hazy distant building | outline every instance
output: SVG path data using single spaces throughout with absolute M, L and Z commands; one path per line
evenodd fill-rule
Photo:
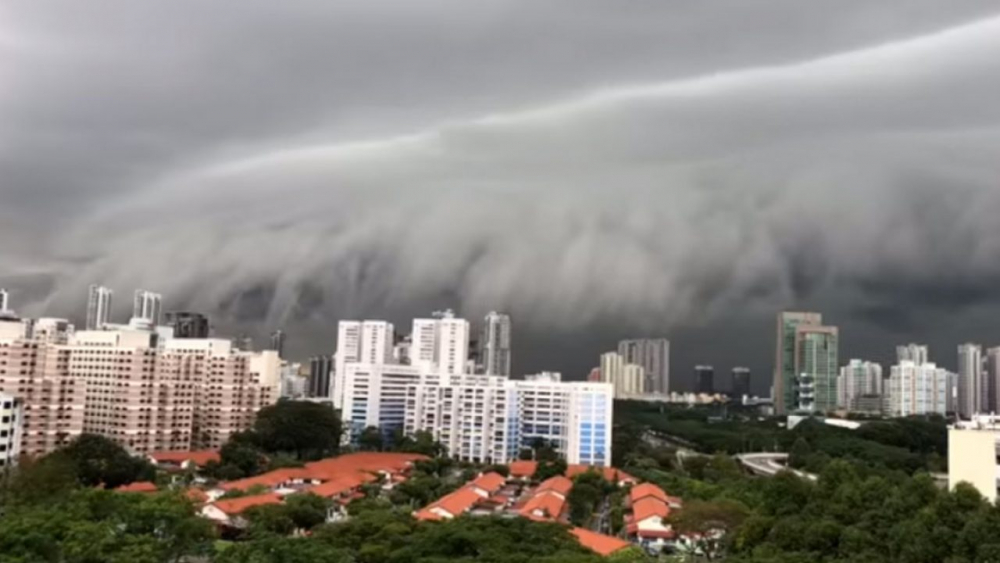
M 283 358 L 285 353 L 283 352 L 286 336 L 282 330 L 278 329 L 271 333 L 270 338 L 270 343 L 268 349 L 277 351 L 279 356 Z
M 509 315 L 493 311 L 487 314 L 484 320 L 483 332 L 479 344 L 480 352 L 479 359 L 482 363 L 484 372 L 487 375 L 511 376 L 511 335 L 512 327 Z
M 966 343 L 958 346 L 958 406 L 957 414 L 963 418 L 970 419 L 973 415 L 985 412 L 985 405 L 987 396 L 984 383 L 982 347 L 977 344 Z
M 178 311 L 172 311 L 165 314 L 165 324 L 173 328 L 173 338 L 209 338 L 210 329 L 209 320 L 205 315 L 196 312 Z
M 623 358 L 625 363 L 637 364 L 643 366 L 645 374 L 645 379 L 643 383 L 643 392 L 648 393 L 666 394 L 670 393 L 669 370 L 670 346 L 669 340 L 663 338 L 628 339 L 619 342 L 618 352 Z
M 714 394 L 714 370 L 713 366 L 705 365 L 699 365 L 695 367 L 696 392 L 700 394 Z
M 431 318 L 413 319 L 412 344 L 410 352 L 412 365 L 421 366 L 437 365 L 445 374 L 452 375 L 470 373 L 467 365 L 469 356 L 470 325 L 467 320 L 455 317 L 454 312 L 450 310 L 434 312 Z M 391 354 L 392 337 L 388 340 Z
M 807 381 L 811 386 L 813 412 L 829 412 L 837 409 L 837 380 L 839 373 L 838 353 L 839 343 L 838 327 L 810 325 L 798 325 L 795 330 L 795 344 L 796 348 L 795 369 L 800 381 Z
M 927 346 L 914 343 L 897 346 L 896 350 L 897 354 L 897 363 L 905 361 L 910 361 L 918 365 L 924 364 L 930 362 L 928 348 Z
M 870 405 L 872 397 L 879 398 L 883 392 L 883 373 L 882 366 L 876 362 L 863 361 L 859 359 L 852 359 L 847 365 L 841 368 L 837 383 L 838 398 L 837 403 L 839 408 L 852 411 L 863 410 L 858 408 L 858 399 L 866 398 L 865 405 Z
M 985 395 L 986 411 L 992 413 L 996 413 L 1000 412 L 1000 347 L 994 347 L 986 350 L 986 366 L 984 375 L 985 379 Z
M 331 376 L 333 368 L 333 358 L 330 356 L 323 355 L 310 358 L 310 367 L 307 392 L 309 397 L 329 397 L 331 390 Z
M 10 310 L 9 295 L 8 291 L 4 288 L 0 288 L 0 312 L 5 312 Z
M 106 287 L 98 285 L 90 285 L 88 291 L 88 299 L 86 321 L 86 330 L 94 330 L 102 328 L 110 322 L 113 291 Z
M 156 326 L 161 324 L 162 295 L 146 290 L 139 289 L 134 292 L 132 323 L 136 322 L 150 326 Z
M 777 319 L 775 367 L 773 378 L 772 390 L 775 413 L 780 415 L 795 409 L 798 403 L 796 393 L 799 372 L 797 368 L 797 327 L 802 326 L 822 326 L 822 315 L 818 313 L 806 312 L 783 312 L 778 314 Z
M 751 370 L 747 367 L 735 367 L 732 369 L 731 392 L 731 396 L 737 399 L 744 396 L 751 396 L 750 384 L 751 380 Z
M 246 352 L 253 351 L 255 347 L 253 339 L 251 336 L 245 334 L 241 334 L 232 338 L 231 341 L 233 349 Z

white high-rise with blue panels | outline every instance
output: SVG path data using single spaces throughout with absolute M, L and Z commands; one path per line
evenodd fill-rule
M 449 314 L 433 319 L 417 319 L 414 323 L 413 344 L 410 355 L 415 360 L 410 364 L 394 363 L 383 355 L 384 362 L 346 361 L 340 364 L 337 379 L 341 393 L 339 406 L 349 439 L 354 439 L 367 427 L 379 427 L 387 437 L 397 432 L 409 435 L 425 430 L 447 448 L 449 455 L 465 460 L 503 462 L 516 460 L 521 450 L 529 447 L 540 438 L 554 445 L 570 464 L 611 465 L 611 434 L 614 392 L 612 384 L 597 382 L 562 382 L 558 374 L 549 372 L 521 380 L 512 380 L 502 376 L 470 373 L 472 364 L 460 361 L 468 355 L 468 323 Z M 461 328 L 459 338 L 430 338 L 441 330 L 434 322 Z M 348 359 L 353 341 L 346 337 L 338 347 L 338 358 Z M 356 325 L 375 321 L 343 321 L 341 335 Z M 431 361 L 431 352 L 445 362 Z M 459 371 L 456 367 L 465 363 L 466 369 Z

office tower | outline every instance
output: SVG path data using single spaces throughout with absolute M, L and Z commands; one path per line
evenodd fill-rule
M 9 295 L 8 291 L 4 288 L 0 288 L 0 312 L 5 312 L 10 310 Z
M 986 395 L 984 387 L 982 347 L 976 344 L 967 343 L 958 346 L 958 409 L 957 414 L 968 421 L 973 415 L 985 412 L 985 403 Z
M 888 415 L 899 417 L 915 415 L 937 414 L 946 415 L 949 383 L 949 373 L 944 368 L 938 368 L 934 363 L 917 364 L 905 359 L 891 368 L 886 391 L 886 407 Z
M 667 394 L 670 392 L 669 373 L 670 343 L 666 338 L 648 338 L 642 339 L 622 340 L 618 346 L 618 353 L 623 357 L 625 362 L 643 366 L 645 375 L 643 386 L 643 393 Z
M 496 312 L 491 312 L 485 317 L 482 337 L 480 341 L 480 360 L 486 375 L 511 376 L 511 320 L 509 315 Z
M 811 385 L 813 411 L 818 412 L 829 412 L 837 409 L 837 379 L 839 374 L 838 351 L 838 329 L 834 327 L 801 324 L 796 327 L 796 348 L 795 369 L 800 379 L 805 378 Z
M 350 364 L 359 364 L 378 365 L 392 362 L 395 333 L 393 324 L 385 321 L 372 320 L 358 321 L 348 320 L 339 322 L 338 329 L 337 349 L 334 360 L 333 391 L 332 395 L 335 408 L 342 409 L 344 392 L 348 375 L 346 366 Z
M 751 373 L 750 369 L 747 367 L 734 367 L 732 370 L 732 375 L 731 394 L 733 398 L 739 398 L 751 395 L 750 381 Z
M 929 354 L 927 346 L 913 343 L 897 346 L 896 350 L 897 354 L 897 363 L 905 361 L 910 361 L 918 365 L 929 363 Z
M 321 397 L 329 397 L 331 392 L 331 375 L 333 368 L 333 358 L 330 356 L 323 355 L 310 358 L 310 366 L 308 382 L 308 396 L 316 398 Z
M 279 329 L 271 333 L 270 338 L 270 344 L 269 349 L 278 352 L 279 357 L 284 357 L 283 350 L 286 336 L 282 330 Z
M 852 411 L 867 410 L 858 408 L 859 403 L 870 404 L 873 397 L 880 397 L 883 392 L 883 381 L 882 368 L 880 364 L 852 358 L 847 365 L 841 368 L 837 383 L 838 395 L 837 407 Z
M 714 394 L 714 370 L 713 366 L 707 365 L 699 365 L 695 367 L 695 382 L 696 392 L 700 394 Z
M 822 315 L 818 313 L 804 312 L 782 312 L 777 315 L 777 326 L 775 368 L 772 387 L 772 398 L 774 402 L 775 413 L 780 415 L 794 409 L 797 403 L 796 392 L 797 383 L 800 372 L 797 365 L 797 327 L 802 326 L 822 326 Z
M 208 318 L 204 315 L 196 312 L 172 311 L 165 314 L 166 325 L 173 328 L 173 338 L 208 338 L 210 330 Z
M 21 453 L 21 446 L 23 439 L 23 404 L 21 399 L 12 395 L 0 392 L 0 475 L 10 467 L 16 465 Z
M 162 295 L 145 290 L 140 289 L 135 291 L 133 303 L 133 313 L 132 318 L 133 322 L 137 322 L 155 327 L 161 324 L 161 311 Z
M 100 329 L 109 323 L 111 315 L 112 301 L 113 291 L 107 287 L 96 285 L 89 285 L 86 324 L 86 330 L 95 330 Z
M 1000 347 L 993 347 L 986 350 L 986 362 L 984 390 L 986 395 L 985 400 L 985 406 L 986 412 L 992 413 L 996 413 L 1000 412 Z

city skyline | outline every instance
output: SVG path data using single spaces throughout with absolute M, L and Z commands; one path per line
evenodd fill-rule
M 131 288 L 150 288 L 168 297 L 170 308 L 204 313 L 223 334 L 250 334 L 260 346 L 277 327 L 289 333 L 288 354 L 299 359 L 328 352 L 339 319 L 377 317 L 401 323 L 422 312 L 450 307 L 472 320 L 499 309 L 516 318 L 514 373 L 553 369 L 583 379 L 597 355 L 621 340 L 644 336 L 669 338 L 678 388 L 691 388 L 692 365 L 712 364 L 720 375 L 741 364 L 752 368 L 756 393 L 766 390 L 772 317 L 777 310 L 817 310 L 841 329 L 842 351 L 888 363 L 895 345 L 915 340 L 929 343 L 941 363 L 954 368 L 957 343 L 1000 343 L 996 214 L 1000 207 L 1000 161 L 995 158 L 1000 14 L 991 0 L 875 0 L 817 5 L 782 0 L 749 5 L 639 1 L 626 10 L 613 3 L 555 1 L 522 6 L 498 0 L 470 4 L 449 0 L 426 7 L 376 0 L 357 6 L 304 0 L 266 7 L 223 0 L 193 26 L 186 1 L 158 7 L 123 2 L 109 19 L 65 0 L 13 4 L 0 20 L 5 94 L 0 101 L 0 120 L 13 142 L 0 144 L 0 286 L 10 289 L 19 315 L 79 316 L 79 297 L 95 280 L 115 289 L 114 317 L 126 312 Z

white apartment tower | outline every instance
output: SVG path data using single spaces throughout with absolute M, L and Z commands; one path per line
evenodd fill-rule
M 412 365 L 428 367 L 436 365 L 442 374 L 460 374 L 468 372 L 470 326 L 467 320 L 456 318 L 451 310 L 441 312 L 435 312 L 433 318 L 417 319 L 413 321 L 412 343 L 410 351 L 410 361 Z
M 6 312 L 10 310 L 9 295 L 8 291 L 4 288 L 0 288 L 0 313 Z
M 335 355 L 333 385 L 330 396 L 333 398 L 334 406 L 340 410 L 343 406 L 343 401 L 347 371 L 346 366 L 353 363 L 380 364 L 392 362 L 395 330 L 392 323 L 376 320 L 357 321 L 353 320 L 339 321 L 338 329 L 337 350 Z
M 94 330 L 101 329 L 110 322 L 113 291 L 106 287 L 98 285 L 90 285 L 88 292 L 88 302 L 85 328 L 88 330 Z
M 134 292 L 132 322 L 140 322 L 150 326 L 158 326 L 161 322 L 162 295 L 160 294 L 140 289 Z
M 932 363 L 918 364 L 905 359 L 891 368 L 891 373 L 887 383 L 888 389 L 886 396 L 886 410 L 888 415 L 899 417 L 915 415 L 937 414 L 945 415 L 947 411 L 949 387 L 949 372 Z
M 982 347 L 977 344 L 966 343 L 958 346 L 958 397 L 957 414 L 962 418 L 969 420 L 975 415 L 985 412 L 987 395 L 985 391 L 985 382 L 983 364 Z
M 511 320 L 509 315 L 496 312 L 491 312 L 485 316 L 482 338 L 480 343 L 481 349 L 481 358 L 485 374 L 509 377 L 511 373 Z
M 882 366 L 878 363 L 853 359 L 846 366 L 842 367 L 838 379 L 838 407 L 849 410 L 857 410 L 858 400 L 863 397 L 875 397 L 883 394 L 883 383 Z
M 897 354 L 897 363 L 905 361 L 910 361 L 918 365 L 929 363 L 929 355 L 927 346 L 914 343 L 909 344 L 897 346 L 896 350 Z

